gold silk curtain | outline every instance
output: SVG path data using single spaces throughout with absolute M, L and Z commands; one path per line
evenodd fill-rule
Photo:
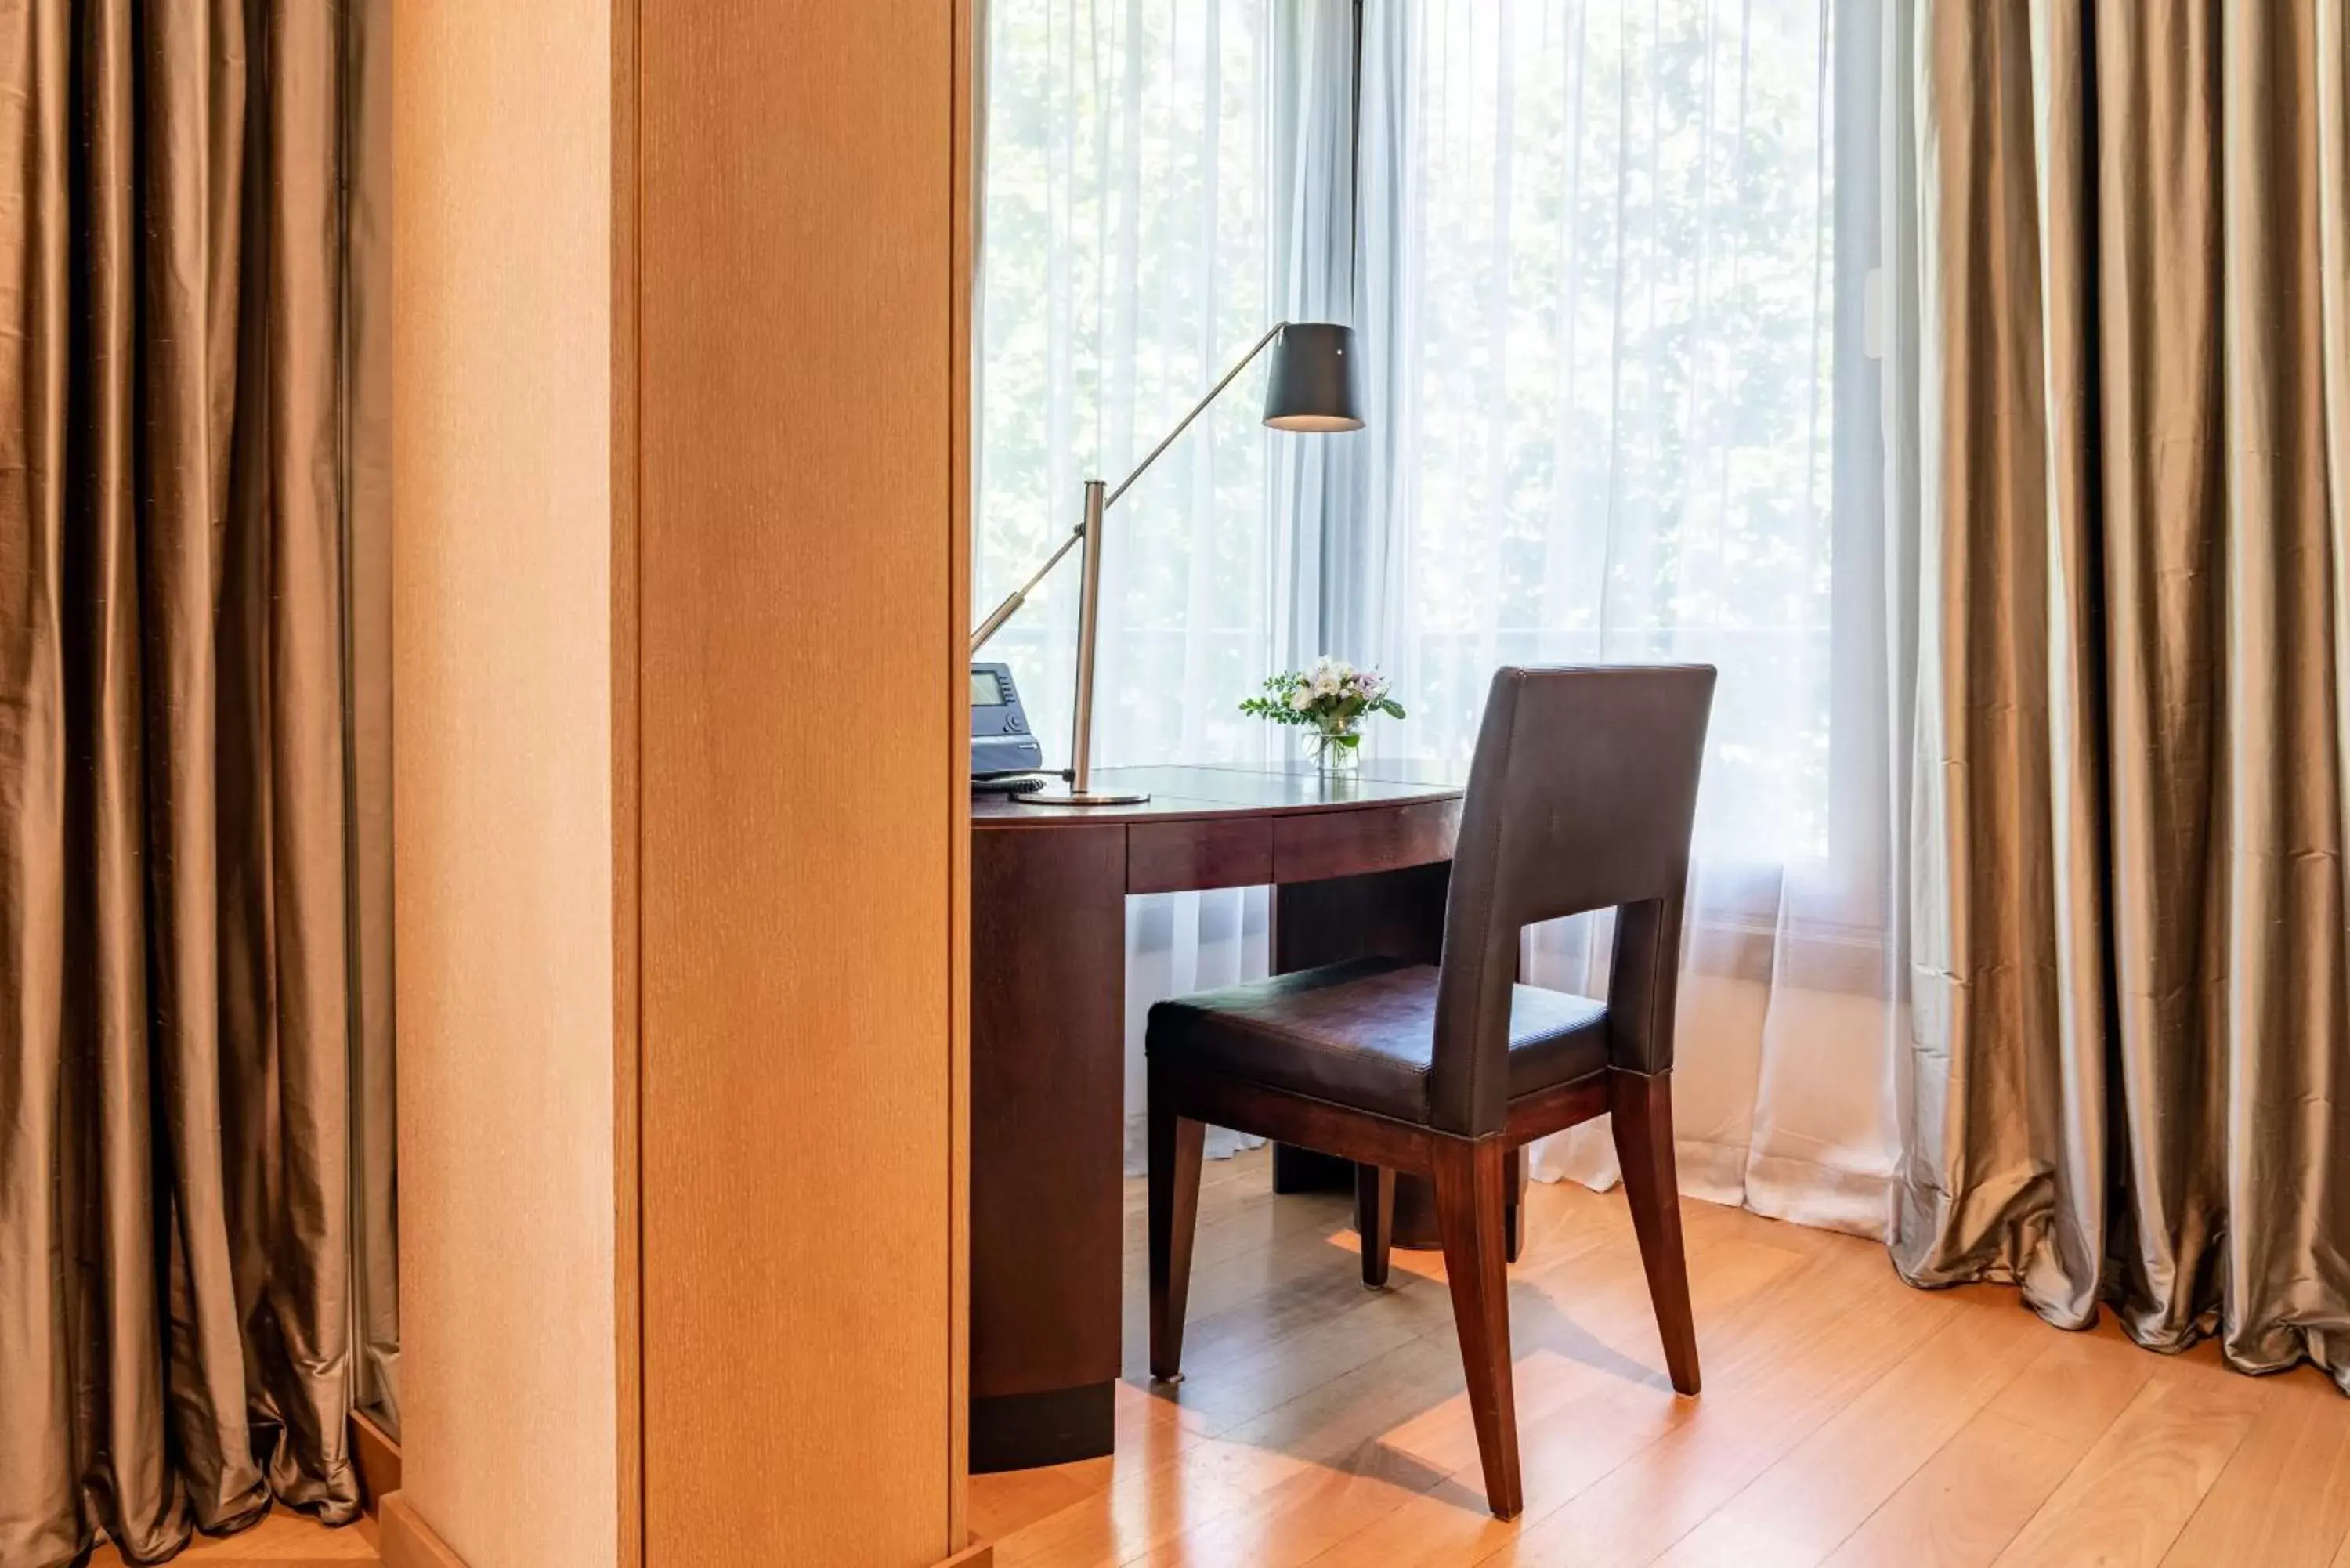
M 388 1045 L 388 924 L 361 898 L 385 898 L 383 826 L 380 483 L 355 506 L 348 459 L 384 417 L 380 398 L 353 392 L 344 182 L 354 173 L 351 13 L 322 0 L 18 0 L 0 7 L 0 1568 L 47 1568 L 79 1560 L 101 1528 L 135 1561 L 168 1558 L 196 1529 L 234 1531 L 278 1501 L 345 1522 L 360 1506 L 348 1421 L 361 1386 L 386 1397 L 389 1296 L 356 1297 L 354 1278 L 389 1276 L 390 1103 L 352 1110 L 353 1079 L 380 1078 Z M 355 1262 L 355 1231 L 378 1247 Z
M 2106 1303 L 2141 1343 L 2169 1349 L 2214 1333 L 2238 1367 L 2273 1370 L 2307 1355 L 2350 1386 L 2350 935 L 2345 925 L 2350 755 L 2350 0 L 1920 0 L 1906 66 L 1916 98 L 1921 643 L 1912 940 L 1914 1016 L 1905 1181 L 1894 1224 L 1896 1262 L 1916 1282 L 2012 1278 L 2043 1316 L 2078 1325 Z

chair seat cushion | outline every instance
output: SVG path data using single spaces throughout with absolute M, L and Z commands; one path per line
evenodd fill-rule
M 1409 1122 L 1426 1123 L 1430 1116 L 1430 1085 L 1439 971 L 1434 967 L 1384 959 L 1362 959 L 1162 1002 L 1150 1009 L 1146 1041 L 1148 1054 Z M 1512 1006 L 1508 1085 L 1513 1098 L 1590 1075 L 1607 1062 L 1607 1012 L 1603 1002 L 1576 995 L 1516 985 Z

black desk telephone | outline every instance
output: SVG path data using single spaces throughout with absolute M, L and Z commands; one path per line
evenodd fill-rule
M 1007 664 L 993 662 L 971 665 L 972 771 L 974 789 L 1024 794 L 1043 787 L 1047 780 L 1034 775 L 1044 766 L 1041 748 L 1034 737 Z

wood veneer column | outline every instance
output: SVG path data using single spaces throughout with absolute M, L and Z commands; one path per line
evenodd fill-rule
M 966 17 L 940 0 L 861 0 L 854 5 L 640 0 L 637 46 L 638 765 L 644 1536 L 649 1563 L 803 1562 L 929 1567 L 960 1547 L 962 1138 L 962 869 L 968 833 L 964 417 Z
M 963 1548 L 967 1069 L 967 583 L 970 7 L 925 0 L 782 6 L 726 0 L 504 0 L 400 10 L 394 63 L 395 662 L 407 1438 L 401 1535 L 483 1567 L 797 1561 L 930 1568 Z

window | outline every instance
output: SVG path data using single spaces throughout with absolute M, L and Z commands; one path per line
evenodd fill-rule
M 1416 708 L 1412 746 L 1439 755 L 1468 755 L 1489 671 L 1506 662 L 1706 660 L 1722 669 L 1699 831 L 1700 854 L 1776 867 L 1830 855 L 1837 741 L 1834 676 L 1839 658 L 1839 501 L 1836 491 L 1839 289 L 1833 39 L 1822 0 L 1371 0 L 1362 222 L 1368 321 L 1381 333 L 1387 401 L 1378 512 L 1388 539 L 1381 652 Z M 1873 401 L 1857 437 L 1873 441 Z
M 1120 480 L 1274 317 L 1274 92 L 1278 39 L 1274 0 L 1206 0 L 1111 6 L 1057 0 L 990 0 L 981 284 L 974 595 L 981 614 L 1024 579 L 1078 521 L 1083 479 Z M 1260 728 L 1233 707 L 1277 657 L 1271 609 L 1283 523 L 1268 495 L 1270 441 L 1241 389 L 1196 423 L 1107 517 L 1096 762 L 1255 761 L 1263 753 Z M 1077 578 L 1074 556 L 989 648 L 1014 666 L 1049 761 L 1066 755 Z
M 1265 672 L 1326 650 L 1386 669 L 1412 717 L 1372 729 L 1372 753 L 1469 757 L 1492 669 L 1504 662 L 1707 660 L 1721 667 L 1690 909 L 1677 1080 L 1685 1189 L 1862 1231 L 1879 1231 L 1895 1142 L 1884 1090 L 1902 1023 L 1891 929 L 1898 810 L 1876 367 L 1863 348 L 1862 285 L 1877 252 L 1877 8 L 1832 0 L 1360 0 L 991 1 L 980 362 L 976 607 L 992 607 L 1076 524 L 1082 478 L 1118 480 L 1274 317 L 1351 319 L 1365 350 L 1367 428 L 1309 440 L 1263 431 L 1247 380 L 1189 432 L 1109 516 L 1096 761 L 1254 763 L 1286 756 L 1289 740 L 1234 711 Z M 1261 890 L 1137 899 L 1128 913 L 1129 1068 L 1151 1000 L 1264 971 Z M 1065 755 L 1076 573 L 1066 570 L 990 647 L 1015 665 L 1052 760 Z M 1527 978 L 1586 993 L 1604 987 L 1608 921 L 1588 916 L 1529 933 Z M 1603 1140 L 1569 1140 L 1537 1156 L 1537 1172 L 1602 1178 L 1613 1165 Z

